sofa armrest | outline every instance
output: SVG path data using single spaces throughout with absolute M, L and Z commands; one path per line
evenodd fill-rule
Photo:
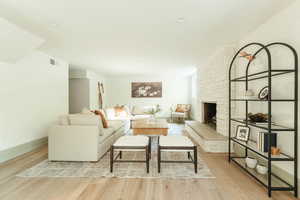
M 98 150 L 99 132 L 99 128 L 96 126 L 74 126 L 76 125 L 69 126 L 55 125 L 50 128 L 48 134 L 48 141 L 49 155 L 48 153 L 49 160 L 64 161 L 98 161 Z

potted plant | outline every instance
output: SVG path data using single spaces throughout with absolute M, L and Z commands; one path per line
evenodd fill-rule
M 153 108 L 149 110 L 151 111 L 147 112 L 150 114 L 155 118 L 157 113 L 159 113 L 161 110 L 160 105 L 158 104 Z

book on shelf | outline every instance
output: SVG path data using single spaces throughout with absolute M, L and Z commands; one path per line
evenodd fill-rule
M 269 147 L 268 140 L 268 133 L 266 132 L 259 132 L 257 136 L 257 147 L 259 151 L 264 152 L 268 152 Z M 277 145 L 277 135 L 276 133 L 272 133 L 270 134 L 271 140 L 271 147 L 276 147 Z

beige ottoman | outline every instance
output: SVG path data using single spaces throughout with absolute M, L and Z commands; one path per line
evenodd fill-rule
M 188 137 L 184 136 L 160 136 L 158 142 L 158 173 L 160 173 L 161 169 L 161 163 L 194 163 L 194 168 L 196 174 L 197 172 L 197 147 Z M 161 160 L 161 151 L 165 151 L 170 153 L 175 151 L 176 152 L 180 151 L 187 152 L 188 154 L 188 160 L 184 161 L 185 160 L 178 161 L 180 160 Z M 193 156 L 191 154 L 192 152 Z
M 151 146 L 149 138 L 146 136 L 122 136 L 111 146 L 110 151 L 110 171 L 112 174 L 113 170 L 113 164 L 116 162 L 142 162 L 146 163 L 147 174 L 148 172 L 149 174 L 149 168 L 150 150 L 150 146 Z M 122 160 L 122 151 L 145 151 L 145 160 Z M 119 152 L 115 158 L 114 154 L 114 151 L 119 151 Z

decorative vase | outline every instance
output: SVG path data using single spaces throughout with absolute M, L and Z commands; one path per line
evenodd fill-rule
M 260 174 L 265 175 L 267 173 L 268 169 L 268 168 L 263 165 L 258 164 L 256 168 L 256 171 Z
M 279 148 L 275 147 L 271 147 L 271 154 L 274 155 L 280 155 L 280 151 L 281 152 Z
M 248 157 L 245 159 L 247 167 L 252 168 L 250 169 L 254 169 L 255 168 L 257 164 L 257 160 L 256 159 L 251 157 Z

